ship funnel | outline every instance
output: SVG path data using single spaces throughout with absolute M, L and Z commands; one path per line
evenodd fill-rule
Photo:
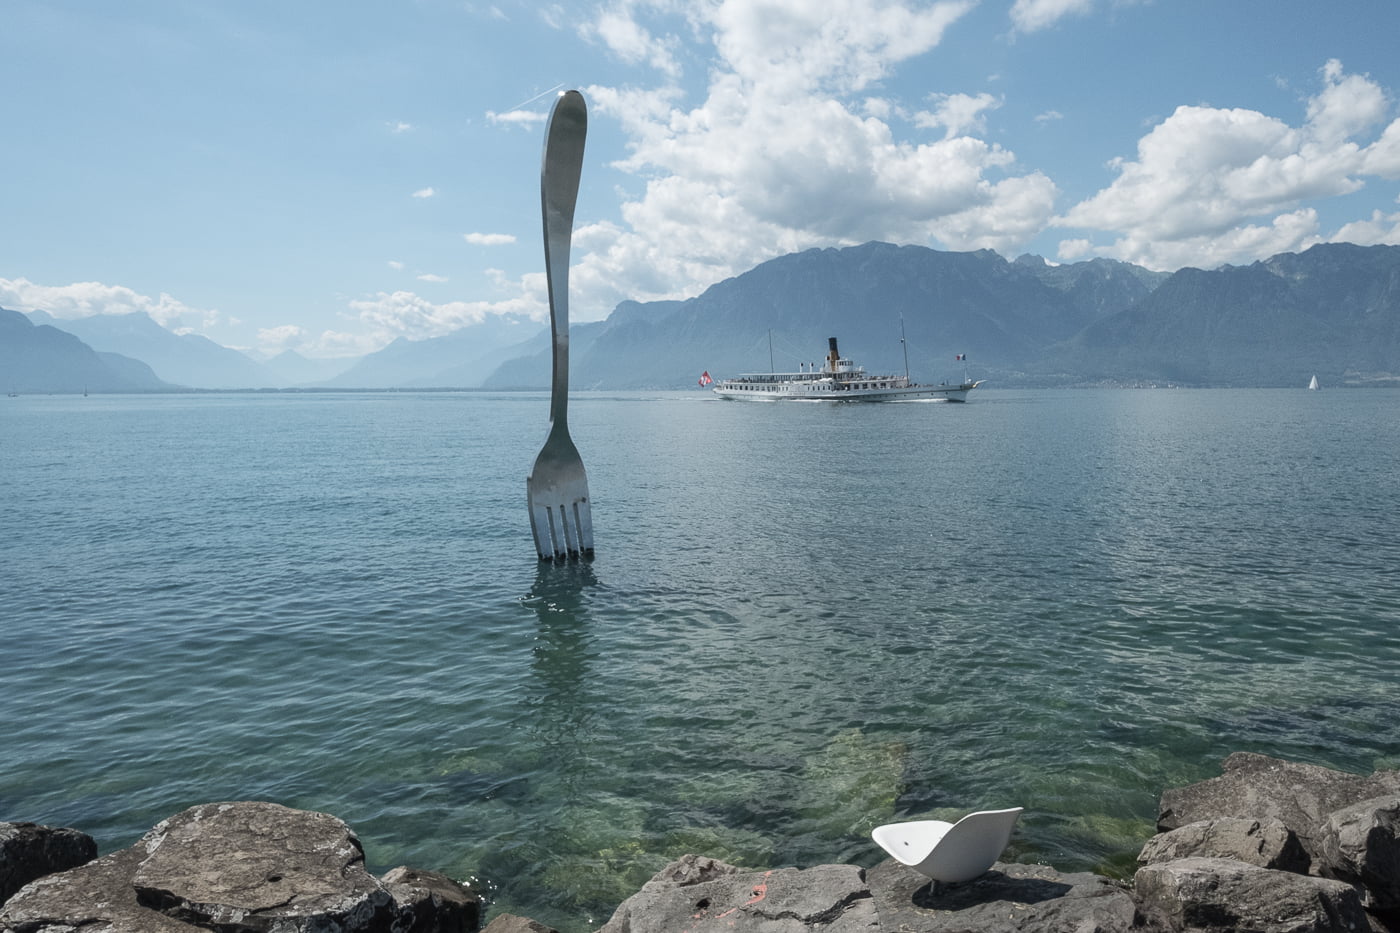
M 829 337 L 829 352 L 827 358 L 829 365 L 829 371 L 835 372 L 837 368 L 837 362 L 840 358 L 837 346 L 837 337 Z

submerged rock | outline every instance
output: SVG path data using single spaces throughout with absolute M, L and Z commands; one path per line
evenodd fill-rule
M 503 913 L 497 915 L 485 928 L 481 933 L 559 933 L 552 928 L 531 919 L 510 913 Z

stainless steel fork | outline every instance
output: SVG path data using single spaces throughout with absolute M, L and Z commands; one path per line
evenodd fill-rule
M 587 124 L 586 105 L 580 92 L 571 90 L 559 95 L 548 123 L 541 173 L 541 192 L 546 269 L 552 333 L 553 367 L 549 433 L 527 480 L 527 499 L 533 536 L 540 560 L 559 560 L 592 556 L 594 547 L 590 501 L 585 468 L 567 427 L 568 378 L 568 278 L 572 225 L 580 178 Z

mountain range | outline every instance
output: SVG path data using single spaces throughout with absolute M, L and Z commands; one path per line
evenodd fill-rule
M 823 359 L 828 337 L 837 336 L 843 354 L 872 371 L 904 372 L 925 383 L 979 377 L 993 386 L 1113 385 L 1302 386 L 1314 372 L 1325 385 L 1400 385 L 1400 247 L 1324 244 L 1243 266 L 1163 273 L 1108 259 L 1056 265 L 1029 254 L 1010 262 L 993 251 L 947 252 L 914 246 L 871 243 L 840 249 L 814 249 L 775 258 L 684 301 L 621 302 L 605 320 L 571 327 L 571 383 L 574 389 L 685 388 L 705 369 L 717 378 L 742 372 L 789 371 Z M 262 362 L 196 335 L 175 335 L 141 313 L 58 321 L 42 313 L 0 312 L 0 384 L 19 391 L 155 391 L 177 387 L 240 388 L 307 386 L 333 388 L 547 388 L 551 353 L 547 329 L 525 319 L 495 316 L 446 336 L 420 341 L 399 340 L 359 360 L 309 360 L 290 353 Z
M 10 393 L 136 392 L 165 390 L 172 387 L 157 378 L 149 365 L 116 353 L 99 353 L 72 334 L 48 325 L 37 325 L 22 313 L 0 308 L 0 384 Z

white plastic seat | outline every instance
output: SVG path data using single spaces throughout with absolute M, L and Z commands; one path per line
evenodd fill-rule
M 938 882 L 954 883 L 973 879 L 989 870 L 1007 846 L 1022 808 L 974 812 L 955 823 L 935 820 L 916 821 L 881 825 L 871 832 L 873 840 L 893 858 Z

